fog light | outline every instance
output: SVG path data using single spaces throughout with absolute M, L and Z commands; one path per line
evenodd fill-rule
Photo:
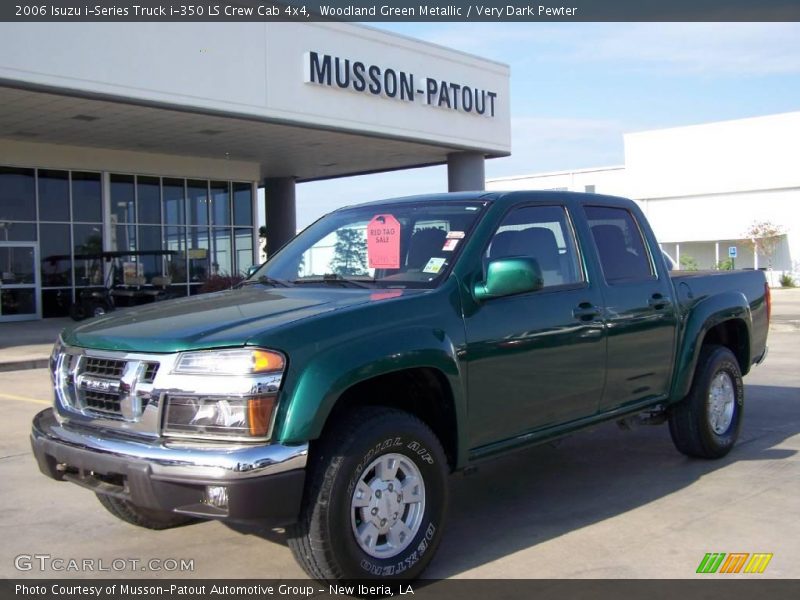
M 226 487 L 222 486 L 206 486 L 206 502 L 210 505 L 222 509 L 228 509 L 228 491 Z

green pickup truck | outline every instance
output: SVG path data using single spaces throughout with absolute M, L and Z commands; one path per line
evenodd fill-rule
M 562 436 L 609 419 L 668 424 L 676 449 L 691 457 L 718 458 L 731 451 L 743 418 L 743 375 L 765 358 L 771 297 L 760 271 L 670 273 L 649 225 L 634 201 L 609 196 L 556 192 L 477 192 L 402 198 L 338 209 L 311 225 L 254 272 L 238 289 L 129 309 L 76 324 L 62 333 L 50 358 L 56 404 L 35 417 L 32 427 L 33 451 L 43 474 L 88 488 L 114 516 L 136 525 L 159 530 L 199 518 L 253 521 L 286 528 L 289 546 L 309 576 L 320 579 L 370 578 L 382 580 L 418 577 L 433 556 L 444 532 L 449 474 L 474 466 L 484 458 Z

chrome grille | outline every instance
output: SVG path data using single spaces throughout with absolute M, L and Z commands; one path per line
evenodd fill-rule
M 86 357 L 84 365 L 82 369 L 82 373 L 88 374 L 104 378 L 117 379 L 121 378 L 126 365 L 126 361 L 91 357 Z
M 57 371 L 54 375 L 58 394 L 64 406 L 85 416 L 119 421 L 138 422 L 144 409 L 151 400 L 151 394 L 161 363 L 157 360 L 146 360 L 143 356 L 118 353 L 85 351 L 62 351 L 56 362 Z
M 83 401 L 86 408 L 92 411 L 111 415 L 117 417 L 121 417 L 121 402 L 119 394 L 95 391 L 91 390 L 83 390 Z
M 145 364 L 145 368 L 142 376 L 141 381 L 145 383 L 153 383 L 159 367 L 159 363 L 155 362 L 148 362 L 143 364 Z

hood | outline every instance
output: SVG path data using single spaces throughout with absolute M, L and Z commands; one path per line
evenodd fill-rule
M 72 326 L 62 333 L 63 341 L 69 345 L 97 349 L 164 353 L 216 347 L 232 347 L 245 345 L 251 337 L 306 319 L 317 317 L 329 312 L 349 308 L 368 303 L 381 302 L 419 293 L 424 290 L 362 289 L 319 287 L 269 288 L 254 286 L 239 289 L 155 303 L 144 306 L 119 310 Z

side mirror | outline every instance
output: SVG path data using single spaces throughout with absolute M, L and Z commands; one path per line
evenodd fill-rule
M 261 266 L 261 264 L 254 264 L 249 267 L 246 272 L 246 278 L 250 278 Z
M 473 292 L 476 300 L 481 301 L 493 298 L 508 296 L 521 293 L 537 291 L 543 288 L 544 284 L 540 266 L 537 260 L 529 257 L 518 257 L 514 258 L 504 258 L 490 261 L 487 270 L 486 281 L 475 284 Z

